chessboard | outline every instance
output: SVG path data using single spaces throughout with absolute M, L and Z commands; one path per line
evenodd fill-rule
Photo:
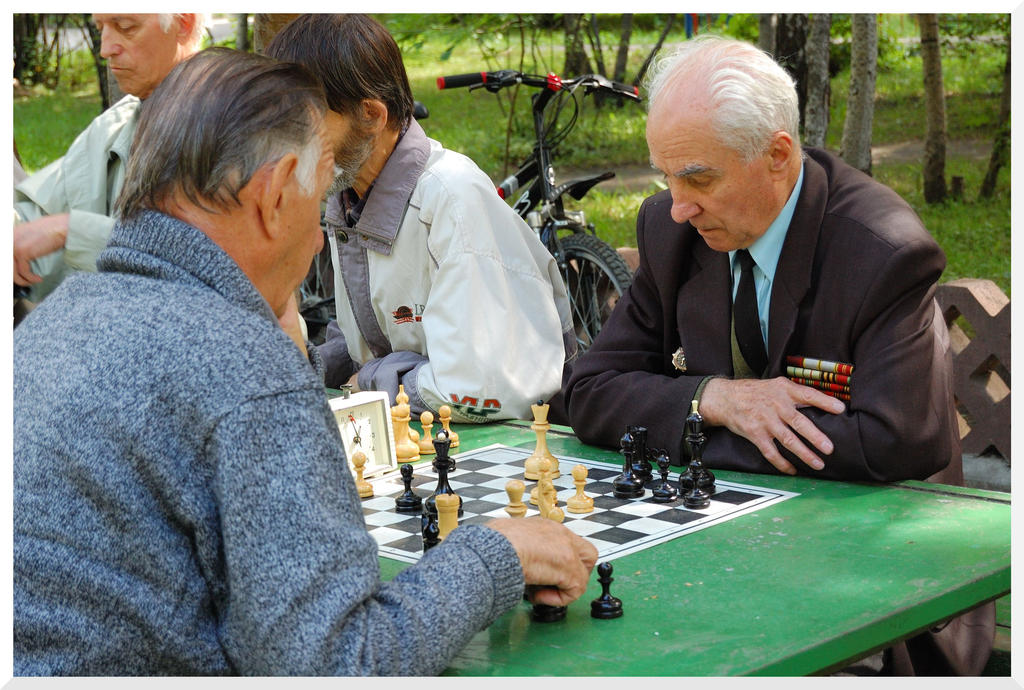
M 651 487 L 661 482 L 655 467 L 655 479 L 648 483 L 643 496 L 632 499 L 620 499 L 613 496 L 612 481 L 622 471 L 608 464 L 557 455 L 561 476 L 553 480 L 567 527 L 588 540 L 598 549 L 599 561 L 609 561 L 721 523 L 799 495 L 791 492 L 718 480 L 709 507 L 693 510 L 684 508 L 681 499 L 665 504 L 653 502 Z M 458 525 L 482 524 L 496 517 L 508 517 L 505 509 L 509 500 L 504 487 L 512 479 L 524 480 L 526 487 L 525 502 L 535 482 L 523 479 L 525 460 L 532 454 L 530 449 L 495 444 L 452 456 L 456 466 L 448 475 L 451 487 L 463 500 L 463 516 L 459 518 Z M 414 564 L 421 557 L 423 550 L 420 515 L 395 512 L 395 497 L 403 494 L 404 485 L 398 471 L 369 480 L 374 490 L 374 497 L 361 499 L 367 529 L 378 543 L 380 556 Z M 588 468 L 588 477 L 584 492 L 595 500 L 593 513 L 575 514 L 564 509 L 565 501 L 576 493 L 571 472 L 578 463 Z M 437 475 L 429 462 L 415 466 L 412 487 L 425 500 L 437 486 Z M 530 505 L 526 516 L 539 514 L 537 507 Z M 679 474 L 671 474 L 674 483 Z

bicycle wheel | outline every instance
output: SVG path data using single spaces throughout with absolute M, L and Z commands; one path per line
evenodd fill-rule
M 580 354 L 587 350 L 616 305 L 618 300 L 631 283 L 632 275 L 625 261 L 608 243 L 593 235 L 581 232 L 560 238 L 559 243 L 562 257 L 561 264 L 562 275 L 567 289 Z

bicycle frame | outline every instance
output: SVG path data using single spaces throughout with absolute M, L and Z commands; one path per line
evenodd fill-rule
M 558 230 L 565 229 L 580 232 L 587 230 L 582 212 L 565 211 L 562 196 L 567 193 L 577 200 L 582 199 L 591 188 L 602 181 L 613 178 L 616 174 L 610 171 L 587 177 L 575 179 L 555 186 L 552 159 L 552 151 L 545 138 L 544 115 L 548 104 L 557 91 L 549 88 L 531 95 L 533 122 L 536 141 L 533 152 L 517 171 L 498 186 L 499 195 L 504 198 L 526 185 L 525 189 L 513 205 L 513 209 L 539 233 L 546 246 L 555 253 L 555 236 Z M 541 210 L 534 215 L 534 208 Z

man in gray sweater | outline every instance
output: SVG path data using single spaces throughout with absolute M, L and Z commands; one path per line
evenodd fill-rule
M 243 53 L 212 49 L 179 65 L 144 104 L 119 206 L 120 218 L 98 263 L 99 273 L 72 275 L 17 328 L 14 340 L 14 671 L 16 675 L 371 674 L 435 674 L 477 632 L 522 600 L 525 584 L 542 585 L 534 601 L 562 606 L 582 595 L 597 553 L 591 545 L 551 520 L 504 520 L 460 528 L 388 583 L 380 579 L 376 544 L 365 530 L 358 497 L 323 389 L 321 363 L 300 337 L 293 293 L 321 244 L 318 204 L 331 179 L 333 160 L 322 122 L 325 105 L 319 84 L 302 68 Z

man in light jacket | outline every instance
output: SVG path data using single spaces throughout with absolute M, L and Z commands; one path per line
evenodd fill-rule
M 113 225 L 112 208 L 121 187 L 141 104 L 176 64 L 197 52 L 206 23 L 202 14 L 93 14 L 93 18 L 102 35 L 101 56 L 106 59 L 120 88 L 128 95 L 96 117 L 71 145 L 65 155 L 16 185 L 14 195 L 14 283 L 28 288 L 31 302 L 41 301 L 72 271 L 96 271 L 95 260 L 105 246 Z
M 307 65 L 324 83 L 330 111 L 326 117 L 335 143 L 336 174 L 325 215 L 335 268 L 337 324 L 328 326 L 328 341 L 320 348 L 328 367 L 327 385 L 350 383 L 360 389 L 389 391 L 393 401 L 401 383 L 414 413 L 450 405 L 455 422 L 482 422 L 506 418 L 531 418 L 531 404 L 549 398 L 559 390 L 564 363 L 575 355 L 576 347 L 566 291 L 555 261 L 525 222 L 498 196 L 491 181 L 471 160 L 428 138 L 413 116 L 413 99 L 399 49 L 384 27 L 365 15 L 303 15 L 284 28 L 268 46 L 268 56 Z

